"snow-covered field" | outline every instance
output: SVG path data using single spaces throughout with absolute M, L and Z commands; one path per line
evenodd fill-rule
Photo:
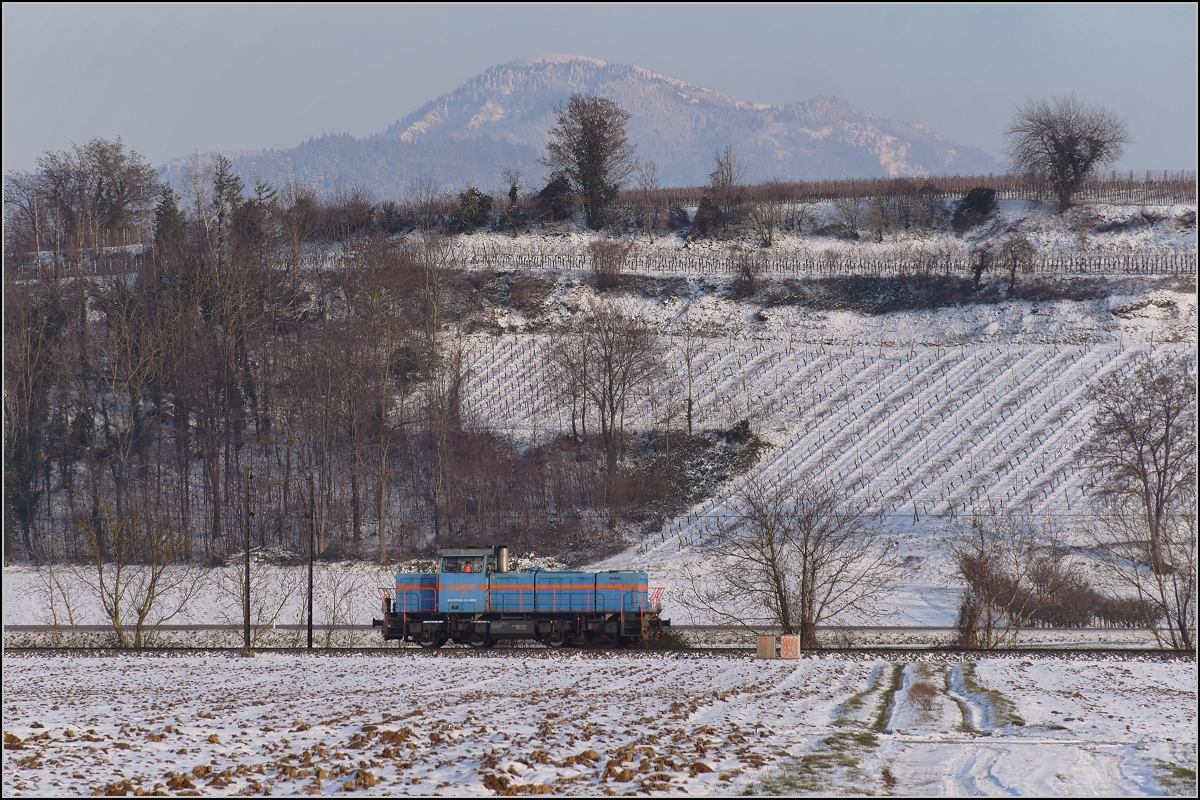
M 473 795 L 551 793 L 564 795 L 769 793 L 943 795 L 1108 796 L 1194 794 L 1196 761 L 1196 662 L 990 659 L 967 663 L 936 657 L 917 663 L 813 659 L 791 662 L 708 657 L 539 653 L 541 657 L 319 656 L 6 656 L 4 663 L 4 795 L 41 796 L 195 791 L 212 795 L 341 793 Z
M 350 790 L 374 793 L 767 793 L 951 795 L 1090 795 L 1195 794 L 1196 662 L 984 659 L 972 666 L 935 655 L 914 664 L 826 659 L 766 663 L 730 658 L 541 652 L 466 658 L 399 651 L 393 656 L 6 656 L 4 663 L 4 795 L 144 791 L 296 794 Z M 1121 278 L 1103 298 L 1046 301 L 1012 300 L 876 315 L 784 304 L 767 307 L 730 299 L 713 280 L 691 275 L 660 293 L 619 292 L 605 297 L 664 333 L 672 377 L 628 408 L 626 427 L 681 426 L 686 340 L 692 341 L 697 427 L 724 429 L 745 418 L 769 449 L 746 478 L 777 482 L 811 470 L 829 476 L 880 512 L 907 560 L 901 583 L 868 614 L 830 620 L 836 624 L 952 626 L 960 596 L 944 546 L 957 518 L 975 509 L 1011 507 L 1085 526 L 1089 485 L 1074 454 L 1091 430 L 1087 385 L 1150 352 L 1196 352 L 1195 279 Z M 536 320 L 497 306 L 494 323 L 502 334 L 465 337 L 465 419 L 527 442 L 569 428 L 546 380 L 547 329 L 598 300 L 579 273 L 559 272 Z M 1112 230 L 1083 237 L 1062 219 L 1010 202 L 991 227 L 962 240 L 890 242 L 889 247 L 966 247 L 1016 226 L 1042 250 L 1196 248 L 1194 208 L 1162 209 L 1145 225 L 1131 209 L 1083 209 Z M 683 606 L 682 564 L 695 559 L 694 543 L 741 485 L 735 480 L 649 537 L 632 531 L 633 547 L 597 566 L 646 568 L 654 586 L 667 586 L 665 614 L 679 623 L 707 623 Z M 5 567 L 4 626 L 50 623 L 47 586 L 30 566 Z M 351 599 L 337 613 L 345 624 L 369 624 L 389 568 L 333 565 Z M 171 624 L 240 622 L 241 608 L 210 569 L 196 598 Z M 270 580 L 293 591 L 277 621 L 301 622 L 303 599 L 286 568 L 275 568 Z M 103 624 L 99 606 L 68 578 L 76 625 Z M 550 242 L 522 236 L 521 247 L 583 250 L 587 236 L 568 234 Z M 798 252 L 810 243 L 781 238 L 778 249 Z M 644 249 L 680 247 L 662 238 Z M 484 236 L 458 244 L 491 247 Z M 832 241 L 823 248 L 869 247 Z

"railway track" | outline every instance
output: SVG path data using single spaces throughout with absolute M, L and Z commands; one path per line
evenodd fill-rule
M 675 649 L 575 647 L 548 648 L 538 644 L 522 644 L 483 649 L 451 645 L 432 651 L 409 645 L 397 647 L 336 647 L 324 648 L 288 647 L 254 648 L 248 657 L 240 647 L 152 647 L 137 649 L 124 649 L 105 647 L 48 647 L 6 648 L 5 658 L 60 656 L 94 658 L 170 658 L 200 656 L 241 658 L 263 655 L 289 655 L 316 658 L 359 656 L 386 658 L 514 658 L 553 660 L 579 660 L 630 659 L 663 660 L 725 658 L 733 660 L 754 660 L 756 648 L 735 646 Z M 804 651 L 799 660 L 860 660 L 871 661 L 959 663 L 987 658 L 1010 658 L 1077 661 L 1195 661 L 1196 652 L 1155 649 L 1109 648 L 1026 648 L 995 650 L 972 650 L 888 647 L 884 648 L 824 648 Z
M 941 626 L 818 626 L 818 634 L 827 636 L 842 633 L 862 634 L 877 633 L 936 635 L 950 635 L 955 633 L 956 628 Z M 1132 628 L 1127 629 L 1107 628 L 1027 628 L 1026 633 L 1045 632 L 1082 639 L 1093 638 L 1100 634 L 1148 632 L 1148 629 Z M 159 632 L 215 631 L 240 632 L 244 629 L 241 625 L 215 624 L 203 623 L 163 625 L 156 627 Z M 736 626 L 712 625 L 672 625 L 671 629 L 685 634 L 712 633 L 746 634 L 746 629 Z M 52 625 L 38 625 L 4 624 L 4 632 L 27 632 L 52 633 L 57 629 Z M 112 630 L 111 624 L 96 625 L 75 625 L 74 630 L 81 632 L 108 632 Z M 370 624 L 337 625 L 335 630 L 368 632 L 378 629 Z M 293 631 L 306 630 L 305 624 L 280 624 L 271 627 L 278 630 Z M 780 634 L 780 629 L 764 628 L 762 632 Z M 60 625 L 57 630 L 67 632 L 71 630 L 70 626 Z M 326 626 L 314 622 L 314 630 L 324 630 Z
M 804 652 L 804 659 L 935 660 L 947 662 L 1008 657 L 1108 660 L 1195 659 L 1195 654 L 1153 648 L 1149 631 L 1100 628 L 1062 629 L 1030 629 L 1028 641 L 1008 650 L 963 650 L 952 647 L 954 628 L 921 626 L 827 626 L 817 631 L 829 646 Z M 273 630 L 291 641 L 266 641 L 251 649 L 258 654 L 307 654 L 313 657 L 359 655 L 383 657 L 599 659 L 608 658 L 711 658 L 748 659 L 756 657 L 753 641 L 745 630 L 729 626 L 707 625 L 673 626 L 692 646 L 676 649 L 637 647 L 615 649 L 584 646 L 548 648 L 538 642 L 503 642 L 491 649 L 482 650 L 453 644 L 431 652 L 411 644 L 382 646 L 368 637 L 379 629 L 366 625 L 337 626 L 338 639 L 325 646 L 326 629 L 314 625 L 318 643 L 311 650 L 297 639 L 308 626 L 291 624 L 276 626 Z M 57 629 L 61 640 L 73 639 L 76 646 L 53 646 L 54 625 L 4 625 L 6 656 L 55 654 L 85 656 L 141 655 L 163 657 L 203 654 L 240 657 L 242 627 L 222 624 L 161 625 L 156 633 L 168 641 L 151 648 L 121 649 L 112 646 L 110 625 L 87 625 Z M 1052 641 L 1037 641 L 1036 636 L 1052 637 Z M 208 639 L 196 645 L 191 639 Z

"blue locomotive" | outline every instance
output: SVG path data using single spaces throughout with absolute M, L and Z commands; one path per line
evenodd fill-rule
M 384 640 L 410 641 L 431 649 L 452 642 L 485 649 L 503 640 L 535 639 L 552 648 L 578 643 L 620 645 L 648 639 L 671 622 L 660 618 L 662 589 L 649 587 L 646 572 L 621 570 L 600 572 L 530 570 L 525 572 L 509 572 L 506 546 L 439 550 L 437 573 L 396 573 L 394 588 L 381 588 L 383 618 L 373 620 L 374 627 L 382 627 Z

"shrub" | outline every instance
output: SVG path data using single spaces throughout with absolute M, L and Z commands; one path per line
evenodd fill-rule
M 616 240 L 598 239 L 589 243 L 588 248 L 589 260 L 596 279 L 597 289 L 604 290 L 614 288 L 619 284 L 621 270 L 632 247 L 632 242 L 625 242 Z
M 997 206 L 995 190 L 987 187 L 976 187 L 969 191 L 967 195 L 960 201 L 952 219 L 954 230 L 960 234 L 986 220 L 995 211 Z
M 662 628 L 648 638 L 638 641 L 635 646 L 640 649 L 662 651 L 685 650 L 691 649 L 691 644 L 683 634 L 674 628 Z
M 540 218 L 552 221 L 559 221 L 567 218 L 574 212 L 575 200 L 569 180 L 563 173 L 555 173 L 536 197 Z
M 452 231 L 460 233 L 469 233 L 481 226 L 487 224 L 492 208 L 492 198 L 484 194 L 477 189 L 470 186 L 458 196 L 458 207 L 452 216 L 450 226 Z

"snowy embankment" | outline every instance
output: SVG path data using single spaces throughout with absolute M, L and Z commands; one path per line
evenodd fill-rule
M 684 272 L 666 280 L 633 282 L 628 290 L 597 295 L 579 270 L 539 272 L 554 285 L 535 319 L 505 306 L 494 308 L 493 329 L 505 335 L 475 335 L 466 340 L 464 411 L 470 421 L 528 442 L 569 428 L 546 370 L 554 328 L 598 302 L 611 303 L 662 333 L 668 346 L 668 378 L 629 403 L 627 428 L 680 427 L 690 382 L 696 427 L 726 429 L 742 419 L 770 447 L 751 472 L 601 566 L 644 567 L 666 590 L 667 611 L 679 622 L 708 622 L 682 606 L 681 566 L 695 559 L 693 545 L 729 507 L 729 500 L 748 479 L 772 484 L 809 473 L 828 477 L 883 517 L 885 530 L 899 537 L 908 571 L 900 588 L 867 614 L 833 620 L 842 624 L 953 625 L 959 594 L 947 560 L 945 538 L 971 512 L 1012 509 L 1062 521 L 1068 538 L 1085 526 L 1091 485 L 1077 452 L 1090 435 L 1092 414 L 1087 388 L 1150 352 L 1196 352 L 1195 277 L 1110 276 L 1065 292 L 1061 283 L 1041 299 L 995 299 L 888 313 L 866 313 L 794 299 L 785 288 L 738 301 L 726 291 L 727 279 Z M 1195 205 L 1155 208 L 1093 205 L 1059 215 L 1040 204 L 1003 200 L 994 218 L 959 237 L 947 233 L 898 235 L 878 244 L 781 233 L 770 250 L 756 250 L 750 237 L 737 243 L 700 240 L 686 244 L 688 254 L 729 261 L 731 245 L 777 260 L 817 253 L 897 261 L 921 252 L 955 264 L 982 246 L 996 246 L 1008 236 L 1023 235 L 1041 256 L 1078 251 L 1104 258 L 1122 253 L 1181 252 L 1196 256 Z M 582 259 L 593 234 L 565 230 L 558 236 L 508 238 L 492 234 L 456 239 L 460 260 L 480 266 Z M 636 275 L 638 261 L 682 251 L 680 237 L 638 237 L 632 252 Z M 833 205 L 819 202 L 807 210 L 813 229 L 835 223 Z M 990 272 L 984 281 L 1002 285 L 1007 277 Z M 1017 273 L 1018 283 L 1045 278 Z M 768 269 L 765 280 L 788 280 Z
M 466 658 L 261 655 L 257 657 L 8 657 L 4 666 L 4 795 L 42 796 L 192 791 L 208 795 L 338 793 L 475 795 L 549 793 L 564 795 L 765 793 L 941 795 L 1114 796 L 1194 793 L 1196 757 L 1196 662 L 983 660 L 976 663 L 934 659 L 914 664 L 817 659 L 794 662 L 651 656 L 598 659 L 560 653 L 544 658 Z

